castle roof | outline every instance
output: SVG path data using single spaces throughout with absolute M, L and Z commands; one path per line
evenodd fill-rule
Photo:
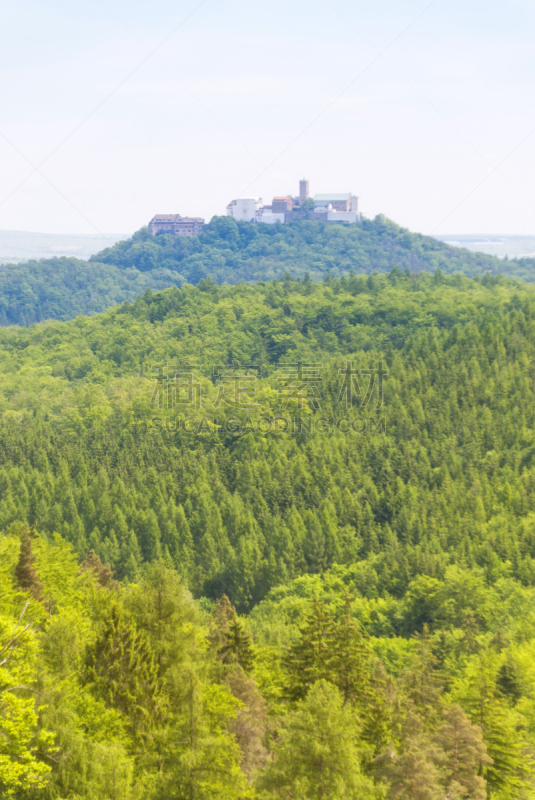
M 191 222 L 204 222 L 204 219 L 199 217 L 183 217 L 179 214 L 157 214 L 152 218 L 151 223 L 157 224 L 160 223 Z

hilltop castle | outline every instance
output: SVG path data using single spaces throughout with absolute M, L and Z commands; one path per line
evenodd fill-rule
M 271 205 L 263 205 L 262 199 L 242 198 L 233 200 L 226 206 L 226 214 L 239 221 L 270 224 L 278 222 L 282 224 L 301 219 L 318 220 L 350 224 L 360 222 L 362 217 L 359 211 L 359 198 L 350 193 L 316 194 L 313 198 L 309 198 L 309 181 L 304 179 L 299 182 L 299 195 L 295 197 L 289 196 L 277 196 L 273 198 Z M 164 234 L 171 234 L 175 236 L 195 236 L 202 232 L 205 220 L 199 217 L 183 217 L 178 214 L 158 214 L 153 217 L 148 226 L 149 233 L 153 235 Z
M 348 224 L 361 222 L 361 215 L 359 211 L 359 198 L 349 193 L 316 194 L 313 198 L 309 198 L 309 181 L 304 179 L 299 182 L 299 193 L 298 197 L 286 196 L 277 196 L 273 198 L 271 205 L 263 205 L 262 199 L 246 198 L 235 199 L 228 204 L 226 209 L 227 215 L 241 221 L 272 224 L 277 222 L 286 223 L 298 219 L 315 219 L 330 222 L 340 222 Z

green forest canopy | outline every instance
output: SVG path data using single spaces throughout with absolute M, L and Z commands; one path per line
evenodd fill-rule
M 408 274 L 396 268 L 384 274 L 219 285 L 209 280 L 142 296 L 95 316 L 0 331 L 0 709 L 0 791 L 6 797 L 78 800 L 301 798 L 313 800 L 441 800 L 445 797 L 502 800 L 528 800 L 535 791 L 535 492 L 534 429 L 535 287 L 496 276 Z M 221 384 L 212 370 L 235 362 L 263 367 L 254 384 L 259 411 L 218 404 Z M 307 424 L 299 430 L 263 432 L 256 420 L 285 416 L 335 419 L 338 415 L 385 419 L 385 430 L 371 426 L 363 433 Z M 346 407 L 339 390 L 347 362 L 364 371 L 382 362 L 387 370 L 383 403 L 362 400 L 368 375 L 359 376 L 363 392 Z M 201 403 L 161 404 L 160 369 L 181 361 L 200 391 Z M 322 379 L 299 408 L 282 393 L 284 365 L 316 364 Z M 241 420 L 241 431 L 219 425 L 229 413 Z
M 312 221 L 301 221 L 286 225 L 261 225 L 237 222 L 230 217 L 214 217 L 198 237 L 151 236 L 144 227 L 130 239 L 115 245 L 92 257 L 89 262 L 71 258 L 57 258 L 0 267 L 0 325 L 26 325 L 49 319 L 70 319 L 80 314 L 94 314 L 123 301 L 132 301 L 147 288 L 154 290 L 190 283 L 196 285 L 201 279 L 209 277 L 218 284 L 280 279 L 287 273 L 302 279 L 308 273 L 314 282 L 327 276 L 340 277 L 351 272 L 368 274 L 389 271 L 394 267 L 414 273 L 439 270 L 445 274 L 461 273 L 471 276 L 487 272 L 493 275 L 502 274 L 528 281 L 534 280 L 535 259 L 508 261 L 450 246 L 431 237 L 412 233 L 381 216 L 358 225 L 343 225 Z

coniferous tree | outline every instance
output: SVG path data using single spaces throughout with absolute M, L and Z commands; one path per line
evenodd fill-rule
M 406 697 L 430 727 L 438 724 L 440 707 L 439 702 L 443 689 L 441 678 L 437 669 L 438 661 L 433 653 L 427 625 L 424 624 L 422 634 L 415 634 L 413 638 L 418 644 L 412 664 L 404 673 L 402 677 L 402 686 Z
M 230 602 L 227 595 L 223 595 L 214 610 L 210 638 L 212 645 L 215 649 L 219 661 L 224 664 L 239 664 L 244 671 L 248 674 L 253 668 L 255 656 L 251 636 L 245 628 L 243 621 L 239 618 L 234 607 Z
M 259 796 L 263 799 L 296 797 L 305 800 L 371 800 L 375 795 L 372 782 L 363 775 L 361 767 L 362 752 L 359 746 L 359 725 L 357 716 L 349 706 L 344 706 L 338 690 L 333 686 L 324 681 L 319 681 L 311 689 L 306 698 L 301 700 L 282 722 L 277 734 L 277 740 L 273 746 L 273 760 L 258 781 Z
M 498 691 L 515 705 L 522 695 L 522 690 L 521 681 L 518 668 L 513 659 L 510 656 L 502 665 L 498 672 L 496 683 Z
M 137 741 L 144 741 L 152 732 L 165 715 L 165 701 L 152 646 L 144 633 L 138 630 L 133 620 L 118 603 L 113 602 L 104 619 L 102 629 L 95 642 L 87 650 L 85 658 L 85 678 L 99 696 L 113 708 L 120 712 L 126 719 L 130 730 Z
M 380 664 L 372 666 L 372 653 L 367 642 L 367 637 L 362 632 L 359 625 L 351 616 L 353 599 L 347 592 L 338 604 L 330 637 L 330 674 L 328 678 L 339 690 L 345 704 L 349 703 L 354 706 L 360 717 L 362 726 L 361 735 L 372 746 L 374 753 L 387 742 L 390 720 L 390 711 L 386 691 L 387 678 Z
M 385 681 L 379 670 L 372 670 L 371 652 L 357 622 L 351 618 L 352 597 L 346 593 L 334 614 L 316 597 L 313 601 L 300 632 L 300 638 L 287 652 L 284 661 L 287 678 L 286 693 L 291 700 L 302 699 L 318 679 L 326 680 L 338 688 L 345 703 L 354 706 L 358 712 L 362 723 L 362 735 L 375 751 L 382 746 L 386 740 L 389 722 L 388 704 L 384 689 Z
M 95 576 L 101 587 L 108 588 L 115 583 L 114 579 L 114 574 L 109 564 L 104 565 L 94 550 L 90 550 L 80 567 L 80 572 L 92 572 Z
M 218 650 L 224 644 L 226 635 L 231 624 L 236 616 L 236 612 L 227 595 L 224 593 L 214 608 L 213 617 L 213 621 L 210 633 L 210 639 L 213 645 Z
M 235 718 L 230 721 L 229 730 L 235 736 L 241 752 L 241 766 L 250 781 L 266 763 L 268 754 L 264 744 L 268 723 L 268 709 L 267 704 L 259 690 L 254 678 L 246 674 L 238 663 L 224 676 L 225 683 L 229 688 L 233 695 L 242 705 Z
M 153 649 L 159 677 L 174 687 L 173 694 L 179 689 L 175 684 L 180 682 L 181 670 L 189 668 L 189 661 L 194 657 L 195 643 L 195 626 L 197 615 L 193 600 L 178 574 L 162 562 L 156 562 L 149 567 L 143 580 L 131 590 L 129 605 L 138 626 L 149 638 Z
M 34 599 L 38 601 L 42 599 L 43 585 L 40 581 L 34 566 L 35 558 L 32 548 L 33 529 L 28 529 L 25 525 L 21 534 L 19 559 L 15 568 L 15 574 L 19 588 L 24 591 L 28 592 Z
M 231 622 L 226 633 L 224 642 L 219 649 L 219 655 L 222 663 L 227 664 L 238 663 L 245 673 L 250 673 L 253 669 L 255 657 L 251 637 L 249 633 L 245 630 L 244 623 L 236 616 Z
M 353 598 L 347 593 L 338 607 L 336 618 L 333 622 L 329 642 L 331 665 L 334 680 L 343 698 L 344 703 L 350 702 L 354 703 L 360 700 L 362 705 L 369 690 L 370 678 L 370 662 L 371 654 L 357 622 L 352 619 L 351 612 Z
M 241 754 L 235 736 L 229 732 L 229 727 L 235 720 L 239 704 L 226 687 L 205 684 L 202 678 L 202 670 L 192 669 L 184 682 L 184 695 L 180 712 L 171 718 L 162 745 L 162 767 L 158 772 L 155 795 L 156 800 L 246 800 L 252 792 L 240 765 Z
M 315 682 L 322 679 L 332 681 L 334 657 L 332 647 L 334 621 L 332 613 L 324 606 L 316 595 L 306 616 L 304 624 L 300 627 L 300 638 L 286 653 L 284 663 L 288 679 L 287 692 L 290 699 L 297 700 L 304 698 Z
M 443 712 L 443 723 L 436 736 L 435 740 L 445 754 L 445 761 L 443 765 L 445 772 L 445 786 L 448 797 L 469 798 L 473 800 L 485 800 L 487 795 L 486 788 L 486 782 L 482 775 L 482 771 L 492 763 L 492 759 L 488 756 L 481 729 L 470 722 L 464 711 L 458 705 L 454 705 Z
M 535 774 L 535 766 L 532 755 L 513 709 L 507 705 L 496 684 L 496 676 L 491 663 L 485 658 L 481 658 L 472 668 L 460 690 L 459 694 L 470 718 L 482 731 L 490 762 L 481 763 L 481 772 L 487 781 L 490 791 L 499 792 L 507 787 L 518 791 L 525 790 L 531 783 Z

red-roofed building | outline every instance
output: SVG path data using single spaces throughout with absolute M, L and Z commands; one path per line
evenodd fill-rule
M 292 211 L 293 207 L 293 198 L 289 196 L 282 196 L 278 197 L 274 197 L 272 204 L 272 213 L 281 213 L 288 212 Z

